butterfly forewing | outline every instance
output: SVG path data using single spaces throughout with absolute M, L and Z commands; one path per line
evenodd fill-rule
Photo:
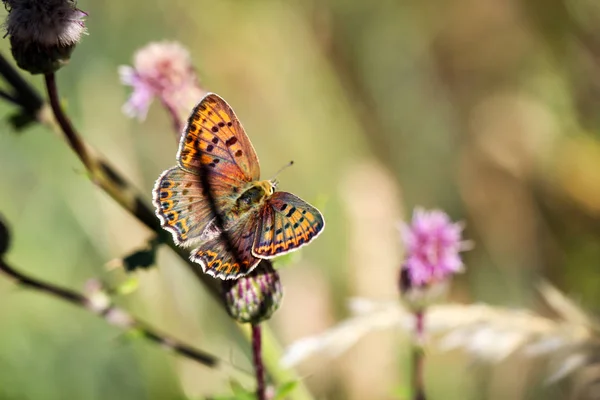
M 198 174 L 205 170 L 209 177 L 209 181 L 215 180 L 237 186 L 241 182 L 251 182 L 259 179 L 260 171 L 258 159 L 254 149 L 241 124 L 230 106 L 218 95 L 210 93 L 204 97 L 194 110 L 188 121 L 185 132 L 181 140 L 178 155 L 178 163 L 181 168 L 192 173 Z
M 163 228 L 172 233 L 175 243 L 185 246 L 199 237 L 213 217 L 210 207 L 198 176 L 184 171 L 177 167 L 173 167 L 163 172 L 156 182 L 153 192 L 153 202 L 156 208 L 156 212 Z
M 242 217 L 230 228 L 225 233 L 219 232 L 206 241 L 193 251 L 190 257 L 191 260 L 200 264 L 204 272 L 221 279 L 235 279 L 247 274 L 257 266 L 260 260 L 252 254 L 253 244 L 258 222 L 258 212 L 254 212 L 246 214 Z
M 252 252 L 256 257 L 265 258 L 271 258 L 294 250 L 308 243 L 318 236 L 324 227 L 324 220 L 319 210 L 291 193 L 283 192 L 275 192 L 266 202 L 260 214 L 259 228 L 257 233 Z

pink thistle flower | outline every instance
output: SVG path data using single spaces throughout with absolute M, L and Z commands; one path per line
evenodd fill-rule
M 140 120 L 145 119 L 149 106 L 156 96 L 166 108 L 171 115 L 177 132 L 179 133 L 183 127 L 183 123 L 187 118 L 194 107 L 206 93 L 199 85 L 199 81 L 192 65 L 189 53 L 183 46 L 176 42 L 152 42 L 137 51 L 134 56 L 133 66 L 119 66 L 119 74 L 122 83 L 133 87 L 133 92 L 127 102 L 123 107 L 123 112 L 130 117 L 136 117 Z
M 404 275 L 408 278 L 410 286 L 425 286 L 443 280 L 456 273 L 463 271 L 464 267 L 459 253 L 471 248 L 470 242 L 462 241 L 463 224 L 459 223 L 453 223 L 445 212 L 438 210 L 426 211 L 417 207 L 414 212 L 411 224 L 409 225 L 402 223 L 400 228 L 402 237 L 406 250 L 406 256 L 402 267 Z

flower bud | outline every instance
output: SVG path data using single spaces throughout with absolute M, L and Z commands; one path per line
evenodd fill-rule
M 83 19 L 88 14 L 76 8 L 76 2 L 72 0 L 3 0 L 9 13 L 4 25 L 10 40 L 12 53 L 19 67 L 33 74 L 44 74 L 54 72 L 67 63 L 74 48 L 86 31 Z
M 271 262 L 263 259 L 258 266 L 249 274 L 235 280 L 226 280 L 223 284 L 223 293 L 227 310 L 232 317 L 239 322 L 256 324 L 271 317 L 272 314 L 278 309 L 283 297 L 283 292 L 281 283 L 277 272 L 272 266 Z

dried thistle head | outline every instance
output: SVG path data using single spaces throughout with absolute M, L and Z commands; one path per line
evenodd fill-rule
M 54 72 L 67 63 L 74 48 L 86 31 L 84 20 L 87 14 L 76 7 L 76 2 L 72 0 L 2 0 L 9 12 L 4 27 L 10 40 L 12 53 L 19 67 L 34 74 Z

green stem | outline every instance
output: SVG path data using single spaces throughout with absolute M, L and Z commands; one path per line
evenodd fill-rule
M 424 310 L 417 310 L 414 315 L 415 317 L 415 336 L 412 351 L 412 370 L 413 392 L 413 400 L 426 400 L 426 397 L 424 387 L 424 352 L 423 348 L 424 338 Z

